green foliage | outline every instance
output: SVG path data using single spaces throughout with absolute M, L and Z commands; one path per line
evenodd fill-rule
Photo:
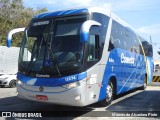
M 22 0 L 0 0 L 0 45 L 6 45 L 6 36 L 9 31 L 15 28 L 26 27 L 31 19 L 35 14 L 37 14 L 48 11 L 46 8 L 38 8 L 35 10 L 32 8 L 25 8 L 23 4 Z M 13 37 L 14 41 L 12 42 L 12 46 L 19 46 L 22 38 L 23 33 L 18 33 L 20 34 L 15 34 Z

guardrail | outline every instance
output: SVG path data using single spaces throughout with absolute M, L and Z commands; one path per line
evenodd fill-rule
M 153 76 L 153 78 L 152 82 L 160 82 L 160 76 Z
M 153 73 L 153 78 L 152 82 L 160 82 L 160 71 L 158 70 Z

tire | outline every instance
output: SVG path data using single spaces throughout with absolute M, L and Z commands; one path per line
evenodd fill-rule
M 106 99 L 102 101 L 101 100 L 101 104 L 104 106 L 108 106 L 107 105 L 111 104 L 112 100 L 113 100 L 114 92 L 114 87 L 112 82 L 110 80 L 106 88 Z
M 144 90 L 145 90 L 147 85 L 147 78 L 145 74 L 144 82 L 143 86 L 139 89 Z
M 11 80 L 9 84 L 9 87 L 14 88 L 16 87 L 16 81 L 15 80 Z

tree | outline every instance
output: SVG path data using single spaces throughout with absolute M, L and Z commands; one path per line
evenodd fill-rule
M 26 27 L 31 19 L 35 14 L 37 14 L 48 11 L 46 8 L 38 8 L 35 10 L 32 8 L 25 8 L 23 4 L 22 0 L 0 0 L 0 45 L 6 45 L 6 36 L 8 32 L 12 29 L 22 27 Z M 13 46 L 19 46 L 22 37 L 22 33 L 15 35 L 14 34 L 13 40 L 14 38 Z

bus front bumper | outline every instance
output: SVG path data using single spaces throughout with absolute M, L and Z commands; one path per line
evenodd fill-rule
M 17 85 L 18 98 L 19 97 L 23 99 L 27 99 L 29 100 L 42 102 L 49 103 L 64 105 L 75 106 L 85 106 L 87 105 L 85 101 L 85 96 L 86 84 L 83 84 L 83 85 L 70 89 L 64 91 L 58 92 L 47 92 L 49 91 L 45 92 L 45 88 L 46 89 L 54 89 L 54 87 L 43 87 L 44 91 L 44 92 L 34 91 L 31 89 L 27 89 L 24 87 L 20 85 Z M 47 96 L 47 100 L 38 100 L 36 96 Z M 33 87 L 38 87 L 38 88 L 41 86 L 29 86 L 30 88 Z

